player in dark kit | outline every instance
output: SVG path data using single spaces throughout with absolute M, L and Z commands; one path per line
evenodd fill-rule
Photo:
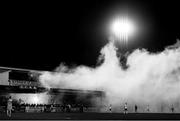
M 10 117 L 11 117 L 12 107 L 12 101 L 11 96 L 10 96 L 7 102 L 7 116 Z
M 109 110 L 111 113 L 112 111 L 112 105 L 110 103 Z
M 150 112 L 150 108 L 148 104 L 147 107 L 146 111 L 149 112 Z
M 174 106 L 172 104 L 171 108 L 172 114 L 174 111 Z
M 135 113 L 137 113 L 137 109 L 138 109 L 137 105 L 135 105 Z

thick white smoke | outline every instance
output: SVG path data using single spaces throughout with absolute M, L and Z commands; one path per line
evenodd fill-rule
M 117 50 L 113 42 L 109 42 L 106 46 L 102 48 L 100 58 L 103 59 L 102 64 L 94 68 L 89 67 L 85 66 L 79 66 L 74 68 L 70 68 L 62 64 L 56 69 L 56 72 L 45 72 L 40 76 L 40 80 L 43 85 L 48 88 L 65 88 L 72 89 L 99 90 L 103 90 L 106 94 L 106 101 L 117 107 L 126 102 L 130 105 L 138 104 L 140 108 L 146 105 L 150 105 L 152 111 L 157 112 L 163 107 L 165 109 L 169 107 L 173 104 L 176 109 L 176 111 L 180 112 L 180 43 L 178 40 L 176 44 L 168 47 L 162 52 L 156 53 L 151 53 L 144 49 L 137 49 L 127 56 L 127 63 L 128 67 L 127 69 L 123 69 L 118 57 L 117 56 Z

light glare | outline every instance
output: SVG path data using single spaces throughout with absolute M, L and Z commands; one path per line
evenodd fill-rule
M 31 103 L 36 104 L 37 104 L 39 103 L 39 99 L 37 95 L 34 95 L 32 98 L 32 99 Z
M 127 17 L 121 17 L 123 18 L 119 18 L 115 19 L 113 23 L 112 24 L 111 28 L 112 30 L 111 29 L 112 32 L 115 36 L 117 38 L 121 41 L 128 41 L 128 35 L 129 37 L 132 33 L 133 35 L 134 30 L 134 26 L 132 22 L 130 21 L 129 20 Z

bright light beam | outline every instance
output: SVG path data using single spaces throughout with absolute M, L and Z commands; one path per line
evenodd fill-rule
M 119 17 L 113 21 L 111 27 L 111 31 L 115 38 L 118 39 L 118 40 L 126 43 L 128 40 L 128 36 L 132 35 L 134 32 L 135 27 L 134 26 L 132 22 L 126 17 Z
M 32 96 L 31 100 L 32 98 L 31 103 L 36 104 L 40 103 L 39 102 L 39 97 L 36 95 Z

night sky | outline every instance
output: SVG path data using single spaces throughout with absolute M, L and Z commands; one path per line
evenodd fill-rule
M 138 34 L 134 39 L 136 42 L 129 44 L 129 50 L 133 50 L 137 48 L 145 48 L 151 52 L 158 52 L 163 50 L 168 45 L 175 43 L 177 38 L 180 38 L 180 23 L 179 2 L 167 1 L 157 2 L 157 0 L 142 1 L 138 0 L 126 0 L 122 1 L 114 0 L 89 0 L 77 1 L 73 1 L 50 2 L 28 2 L 22 3 L 12 2 L 2 3 L 1 20 L 1 44 L 0 48 L 1 52 L 0 61 L 0 66 L 31 69 L 38 70 L 52 70 L 61 63 L 65 63 L 70 66 L 79 65 L 95 66 L 102 47 L 108 43 L 107 24 L 111 18 L 121 7 L 125 7 L 129 14 L 137 20 L 139 20 L 139 26 L 143 27 L 146 31 Z

